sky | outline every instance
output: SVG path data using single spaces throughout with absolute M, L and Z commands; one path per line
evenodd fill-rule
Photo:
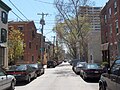
M 55 16 L 57 13 L 57 11 L 52 3 L 55 1 L 53 0 L 1 0 L 5 3 L 13 10 L 9 12 L 8 19 L 9 21 L 13 20 L 14 21 L 20 21 L 20 19 L 16 16 L 18 16 L 23 20 L 25 21 L 30 20 L 32 21 L 33 20 L 37 29 L 38 29 L 38 32 L 40 32 L 41 26 L 39 22 L 42 17 L 41 15 L 38 15 L 38 13 L 42 14 L 41 13 L 49 14 L 44 16 L 45 23 L 44 27 L 43 34 L 46 38 L 46 41 L 53 41 L 53 36 L 55 36 L 55 34 L 56 33 L 52 32 L 52 30 L 55 25 Z M 108 0 L 90 0 L 95 2 L 94 6 L 100 7 L 104 7 L 104 6 Z M 20 11 L 20 12 L 17 10 L 18 8 Z M 12 11 L 15 13 L 14 15 L 12 12 Z M 17 9 L 15 8 L 16 6 L 17 8 Z M 12 5 L 14 4 L 15 6 Z

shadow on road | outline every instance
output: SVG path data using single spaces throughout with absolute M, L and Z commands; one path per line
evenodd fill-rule
M 17 81 L 15 86 L 24 86 L 28 84 L 30 84 L 25 81 L 18 81 L 20 82 Z M 30 83 L 34 80 L 33 78 Z
M 88 83 L 98 83 L 99 81 L 99 79 L 91 79 L 87 78 L 89 79 L 83 80 L 86 81 Z
M 70 64 L 68 63 L 64 63 L 57 66 L 58 67 L 70 66 Z
M 77 75 L 71 70 L 73 69 L 64 69 L 62 70 L 57 70 L 53 73 L 56 74 L 59 76 L 57 77 L 77 77 Z

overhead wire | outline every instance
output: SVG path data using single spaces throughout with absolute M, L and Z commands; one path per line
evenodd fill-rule
M 22 14 L 24 18 L 26 18 L 29 22 L 29 20 L 18 8 L 9 0 L 10 3 Z M 18 16 L 18 15 L 17 14 L 17 16 Z
M 25 21 L 17 15 L 14 11 L 11 11 L 13 14 L 17 16 L 20 20 Z
M 36 1 L 47 4 L 55 5 L 55 4 L 56 3 L 47 2 L 39 0 L 34 0 Z M 63 4 L 65 5 L 57 4 L 56 5 L 66 6 L 69 6 L 67 5 L 68 3 Z M 70 6 L 74 7 L 73 6 L 73 5 L 69 5 Z
M 53 32 L 54 31 L 50 31 L 44 34 L 45 35 L 46 35 Z
M 29 21 L 29 19 L 17 8 L 13 2 L 9 0 L 10 3 L 23 15 L 23 17 Z M 22 18 L 13 11 L 10 11 L 17 16 L 21 21 L 24 21 Z M 48 30 L 50 30 L 52 31 L 50 31 L 44 34 L 46 35 L 53 32 L 52 30 L 50 29 Z M 40 2 L 50 4 L 55 4 L 53 3 L 45 2 L 43 1 L 38 1 Z M 53 20 L 48 20 L 51 21 L 55 21 Z M 49 29 L 45 29 L 47 30 Z M 38 0 L 36 0 L 36 1 L 37 1 Z
M 34 0 L 42 3 L 51 4 L 53 5 L 55 3 L 46 2 L 42 1 L 38 0 L 40 1 L 36 0 Z

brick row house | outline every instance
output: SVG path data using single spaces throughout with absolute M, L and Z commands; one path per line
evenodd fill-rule
M 11 22 L 10 21 L 8 25 L 10 30 L 11 27 L 15 29 L 13 30 L 20 30 L 24 35 L 24 40 L 25 46 L 24 53 L 23 57 L 19 60 L 18 61 L 17 63 L 35 63 L 39 61 L 40 61 L 41 57 L 41 48 L 40 50 L 41 46 L 41 38 L 44 39 L 42 34 L 37 33 L 37 30 L 33 21 L 20 21 L 16 22 L 12 21 Z M 44 40 L 43 40 L 44 42 L 46 41 Z M 43 45 L 44 47 L 44 44 Z
M 8 14 L 11 9 L 11 8 L 6 5 L 5 3 L 0 0 L 0 66 L 4 66 L 2 67 L 7 68 L 8 66 L 8 52 L 7 43 L 8 39 L 7 41 L 8 37 Z
M 102 10 L 100 15 L 101 17 L 101 39 L 102 45 L 101 43 L 102 55 L 102 59 L 110 64 L 114 61 L 116 57 L 120 56 L 120 0 L 109 0 L 106 4 Z

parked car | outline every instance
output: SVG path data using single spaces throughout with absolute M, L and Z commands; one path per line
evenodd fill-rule
M 88 78 L 94 78 L 99 79 L 101 75 L 104 71 L 102 67 L 98 64 L 94 63 L 90 63 L 86 64 L 84 68 L 81 69 L 80 74 L 84 80 Z
M 32 68 L 33 66 L 33 70 L 34 69 L 36 74 L 38 75 L 36 76 L 39 76 L 43 74 L 44 74 L 44 70 L 45 70 L 42 64 L 36 63 L 34 64 L 29 64 Z
M 14 90 L 15 88 L 16 80 L 14 76 L 13 75 L 9 75 L 5 73 L 5 72 L 1 67 L 0 70 L 0 90 L 6 90 L 4 89 Z
M 115 60 L 110 68 L 109 67 L 107 72 L 102 74 L 100 79 L 99 82 L 99 90 L 120 90 L 120 58 L 119 58 Z
M 80 59 L 74 59 L 69 62 L 71 66 L 72 64 L 73 68 L 77 63 L 78 62 L 80 62 Z
M 56 65 L 54 61 L 53 60 L 49 60 L 48 62 L 47 60 L 47 68 L 54 68 Z
M 73 59 L 70 64 L 72 65 L 72 70 L 74 71 L 76 70 L 74 70 L 77 65 L 77 63 L 84 62 L 86 61 L 78 59 Z
M 85 65 L 88 63 L 84 62 L 77 62 L 77 64 L 78 65 L 74 66 L 74 71 L 76 74 L 80 74 L 80 70 L 85 67 Z
M 5 71 L 8 73 L 6 74 L 14 75 L 16 79 L 16 81 L 26 81 L 28 84 L 31 80 L 32 79 L 37 77 L 37 76 L 34 69 L 27 64 L 23 64 L 19 65 L 14 65 L 9 68 L 9 70 Z

